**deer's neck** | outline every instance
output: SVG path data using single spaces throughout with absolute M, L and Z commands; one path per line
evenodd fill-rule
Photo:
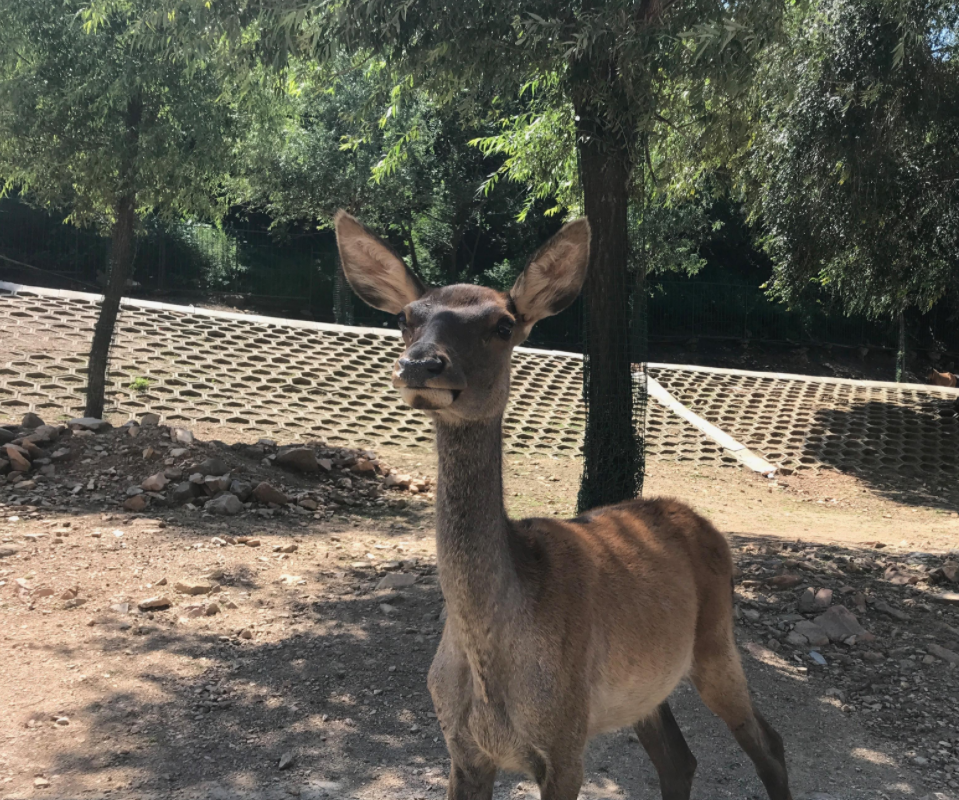
M 490 422 L 450 425 L 437 422 L 436 428 L 439 463 L 436 506 L 437 526 L 437 552 L 440 580 L 450 614 L 470 625 L 481 622 L 489 625 L 496 617 L 496 607 L 510 599 L 516 580 L 509 549 L 509 522 L 504 508 L 502 474 L 502 419 Z

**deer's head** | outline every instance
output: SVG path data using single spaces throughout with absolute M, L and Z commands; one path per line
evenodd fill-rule
M 343 272 L 357 295 L 371 306 L 396 315 L 407 348 L 393 367 L 393 384 L 411 407 L 424 410 L 448 422 L 493 418 L 502 414 L 508 399 L 511 351 L 526 339 L 535 323 L 570 306 L 582 288 L 589 258 L 590 230 L 585 218 L 568 223 L 535 254 L 508 293 L 475 285 L 463 284 L 427 289 L 388 245 L 342 210 L 334 219 Z

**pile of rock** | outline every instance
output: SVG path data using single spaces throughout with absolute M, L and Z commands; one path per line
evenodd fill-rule
M 322 443 L 281 446 L 266 438 L 252 444 L 199 443 L 187 428 L 161 426 L 157 414 L 147 414 L 116 429 L 104 420 L 78 418 L 60 426 L 45 425 L 35 414 L 28 414 L 20 425 L 0 427 L 0 486 L 13 486 L 14 502 L 46 504 L 65 494 L 68 502 L 79 497 L 118 505 L 135 514 L 152 507 L 170 507 L 231 517 L 245 512 L 268 516 L 278 513 L 327 518 L 341 508 L 383 506 L 401 509 L 415 496 L 431 499 L 431 481 L 396 472 L 369 450 L 328 447 Z M 298 475 L 292 488 L 284 478 L 284 473 Z M 144 476 L 127 483 L 131 475 Z M 64 476 L 55 478 L 59 466 Z

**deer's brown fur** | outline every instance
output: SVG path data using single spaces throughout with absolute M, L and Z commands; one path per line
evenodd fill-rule
M 664 800 L 688 800 L 695 764 L 666 700 L 681 680 L 690 678 L 709 708 L 722 718 L 754 762 L 771 800 L 791 800 L 781 739 L 752 706 L 733 635 L 731 554 L 725 538 L 706 520 L 674 499 L 636 500 L 598 509 L 571 520 L 538 519 L 510 520 L 504 511 L 502 477 L 502 418 L 508 396 L 511 353 L 537 321 L 572 303 L 582 284 L 588 259 L 589 229 L 584 219 L 569 224 L 536 254 L 509 294 L 466 284 L 425 290 L 388 247 L 343 212 L 335 219 L 344 272 L 357 293 L 371 305 L 400 315 L 406 350 L 394 368 L 393 382 L 410 405 L 428 411 L 435 423 L 439 461 L 437 492 L 437 558 L 449 617 L 427 681 L 452 760 L 448 797 L 457 800 L 490 800 L 496 769 L 521 770 L 537 780 L 544 800 L 574 800 L 583 779 L 582 754 L 589 737 L 631 724 L 658 771 Z

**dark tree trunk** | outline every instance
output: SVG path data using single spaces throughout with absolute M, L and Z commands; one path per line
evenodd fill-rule
M 629 252 L 628 221 L 629 189 L 632 167 L 629 143 L 618 133 L 610 130 L 594 108 L 584 105 L 575 109 L 580 120 L 577 141 L 585 209 L 592 231 L 590 260 L 584 295 L 585 321 L 584 389 L 587 406 L 587 418 L 584 442 L 584 471 L 578 502 L 581 511 L 635 497 L 641 489 L 642 452 L 643 442 L 635 420 L 631 362 L 630 300 L 633 281 L 628 268 Z
M 898 343 L 896 365 L 896 382 L 904 382 L 906 369 L 906 328 L 905 324 L 904 311 L 900 311 L 898 315 Z
M 105 293 L 96 325 L 88 363 L 88 380 L 85 413 L 88 417 L 101 418 L 104 411 L 106 382 L 109 356 L 123 291 L 130 274 L 135 253 L 136 203 L 136 160 L 139 129 L 143 108 L 139 98 L 129 101 L 127 111 L 125 152 L 121 154 L 121 179 L 123 183 L 115 208 L 115 220 L 112 231 L 110 270 Z

